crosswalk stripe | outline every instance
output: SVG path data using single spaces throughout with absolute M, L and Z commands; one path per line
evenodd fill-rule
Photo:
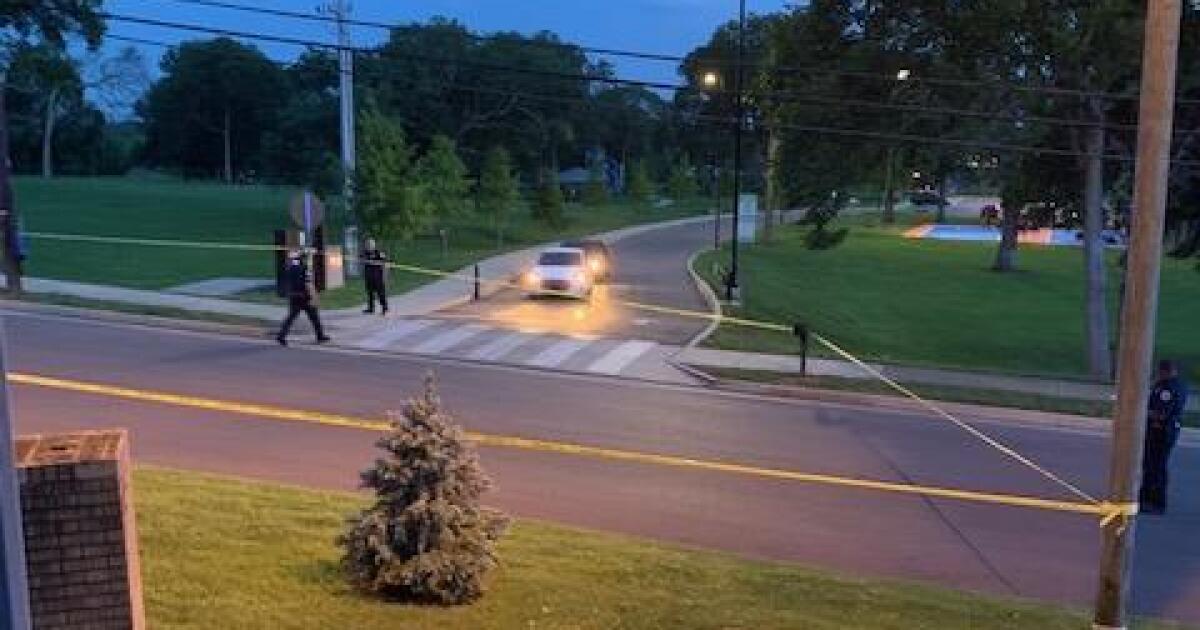
M 412 348 L 411 352 L 422 354 L 432 354 L 441 352 L 487 330 L 488 327 L 475 324 L 467 324 L 439 334 Z
M 438 322 L 430 320 L 404 320 L 395 325 L 391 325 L 378 332 L 359 341 L 355 345 L 361 348 L 372 350 L 381 350 L 386 348 L 396 341 L 402 338 L 430 327 Z
M 534 337 L 520 332 L 513 332 L 498 337 L 473 350 L 467 357 L 472 359 L 492 361 L 500 358 Z
M 557 366 L 565 361 L 574 354 L 590 344 L 591 342 L 568 338 L 558 341 L 542 351 L 527 362 L 528 365 L 539 367 L 549 368 Z
M 655 342 L 643 341 L 627 341 L 619 345 L 589 366 L 587 370 L 591 372 L 607 374 L 619 374 L 623 369 L 652 348 L 656 346 Z

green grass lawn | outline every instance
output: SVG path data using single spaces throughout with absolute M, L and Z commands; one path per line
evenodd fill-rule
M 829 629 L 1073 629 L 1087 626 L 1084 614 L 1032 603 L 1010 601 L 897 582 L 836 577 L 791 565 L 749 561 L 718 553 L 688 550 L 631 538 L 530 521 L 518 521 L 500 544 L 502 566 L 493 574 L 489 593 L 477 604 L 461 607 L 412 606 L 380 603 L 347 589 L 338 572 L 334 540 L 345 518 L 362 504 L 359 496 L 315 492 L 158 469 L 139 469 L 134 479 L 149 627 L 160 629 L 258 629 L 397 628 L 479 629 L 546 628 Z
M 179 240 L 211 241 L 271 245 L 273 230 L 288 226 L 287 206 L 296 189 L 260 186 L 229 186 L 213 183 L 191 183 L 167 180 L 61 178 L 52 180 L 16 178 L 16 192 L 26 231 Z M 83 243 L 32 239 L 27 271 L 32 276 L 151 289 L 163 288 L 212 277 L 273 277 L 273 253 Z M 385 244 L 396 262 L 442 270 L 456 270 L 490 255 L 547 241 L 619 228 L 627 225 L 671 219 L 709 211 L 708 201 L 699 200 L 657 209 L 635 207 L 622 201 L 596 207 L 568 206 L 566 228 L 553 230 L 533 221 L 525 210 L 512 214 L 503 244 L 498 244 L 489 221 L 471 213 L 456 220 L 449 225 L 449 251 L 443 254 L 440 239 L 429 237 Z M 324 295 L 325 306 L 343 306 L 361 301 L 361 288 L 353 286 Z M 399 292 L 430 281 L 432 276 L 394 271 L 391 290 Z M 274 299 L 260 294 L 246 299 Z
M 855 226 L 842 246 L 826 251 L 810 251 L 803 246 L 804 228 L 788 227 L 773 244 L 745 247 L 742 260 L 743 306 L 736 314 L 783 323 L 802 321 L 854 354 L 877 361 L 1035 374 L 1079 375 L 1085 372 L 1081 252 L 1076 248 L 1021 246 L 1017 273 L 999 274 L 990 270 L 996 245 L 901 239 L 896 230 Z M 1158 337 L 1159 354 L 1176 358 L 1189 365 L 1193 382 L 1200 380 L 1200 337 L 1195 328 L 1200 319 L 1200 276 L 1193 261 L 1164 261 Z M 766 351 L 791 351 L 797 344 L 789 336 L 725 326 L 710 341 L 716 347 Z M 727 260 L 728 252 L 703 256 L 696 268 L 709 276 L 713 261 Z M 1117 284 L 1116 268 L 1114 264 L 1110 284 L 1115 312 Z

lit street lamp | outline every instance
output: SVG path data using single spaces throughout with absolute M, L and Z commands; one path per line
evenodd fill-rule
M 726 284 L 726 299 L 731 302 L 735 300 L 738 292 L 740 206 L 742 163 L 742 131 L 745 120 L 743 86 L 746 31 L 746 0 L 740 0 L 739 13 L 738 43 L 735 73 L 735 121 L 732 199 L 733 209 L 732 220 L 731 268 Z
M 894 193 L 893 189 L 895 158 L 896 149 L 894 145 L 889 145 L 886 158 L 885 173 L 886 178 L 883 205 L 883 219 L 885 223 L 891 223 L 895 220 L 893 201 Z M 905 67 L 896 71 L 895 80 L 902 84 L 911 79 L 913 72 Z M 903 87 L 902 85 L 892 89 L 888 96 L 888 104 L 891 105 Z

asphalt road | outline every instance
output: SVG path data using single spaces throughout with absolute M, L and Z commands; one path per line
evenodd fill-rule
M 686 267 L 687 258 L 713 243 L 713 223 L 708 221 L 658 229 L 623 239 L 613 245 L 614 275 L 610 284 L 599 286 L 591 301 L 546 298 L 528 299 L 518 290 L 504 290 L 482 301 L 444 310 L 439 315 L 443 317 L 476 320 L 495 326 L 517 330 L 626 339 L 640 339 L 669 344 L 684 344 L 708 325 L 704 320 L 630 308 L 620 302 L 630 301 L 706 313 L 710 310 L 698 292 Z M 722 230 L 728 235 L 729 220 L 725 220 Z
M 400 406 L 428 369 L 437 369 L 445 402 L 470 430 L 790 470 L 987 491 L 1067 498 L 1052 485 L 941 420 L 909 411 L 773 399 L 635 381 L 303 347 L 283 349 L 266 342 L 24 314 L 6 316 L 11 370 L 22 372 L 182 394 L 373 417 Z M 921 579 L 957 588 L 1059 601 L 1087 607 L 1093 597 L 1099 532 L 1095 518 L 850 489 L 727 473 L 506 448 L 483 448 L 482 462 L 498 483 L 488 501 L 519 516 L 541 518 L 767 558 L 794 561 L 853 574 Z M 339 489 L 353 488 L 358 470 L 371 460 L 374 432 L 265 419 L 14 385 L 18 430 L 32 432 L 122 426 L 130 428 L 136 461 Z M 1171 515 L 1140 520 L 1135 607 L 1139 612 L 1200 622 L 1200 479 L 1200 448 L 1190 439 L 1177 451 Z M 977 419 L 978 425 L 1097 495 L 1103 493 L 1108 438 L 1092 430 Z

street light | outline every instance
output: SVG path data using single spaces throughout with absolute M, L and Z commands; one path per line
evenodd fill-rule
M 702 84 L 707 88 L 712 89 L 718 87 L 720 82 L 720 77 L 715 71 L 707 71 L 702 76 Z
M 894 192 L 893 190 L 895 153 L 896 149 L 894 145 L 888 145 L 885 168 L 886 175 L 883 205 L 883 219 L 885 223 L 890 223 L 895 221 L 893 201 Z M 899 83 L 904 83 L 912 79 L 912 70 L 907 68 L 902 68 L 895 73 L 895 80 Z M 888 96 L 888 105 L 892 104 L 903 86 L 891 89 Z
M 745 46 L 746 34 L 746 0 L 740 0 L 739 11 L 738 43 L 735 73 L 735 121 L 732 199 L 733 208 L 732 217 L 731 269 L 726 284 L 726 299 L 730 302 L 734 301 L 738 291 L 740 206 L 742 163 L 742 131 L 745 120 L 743 88 Z

